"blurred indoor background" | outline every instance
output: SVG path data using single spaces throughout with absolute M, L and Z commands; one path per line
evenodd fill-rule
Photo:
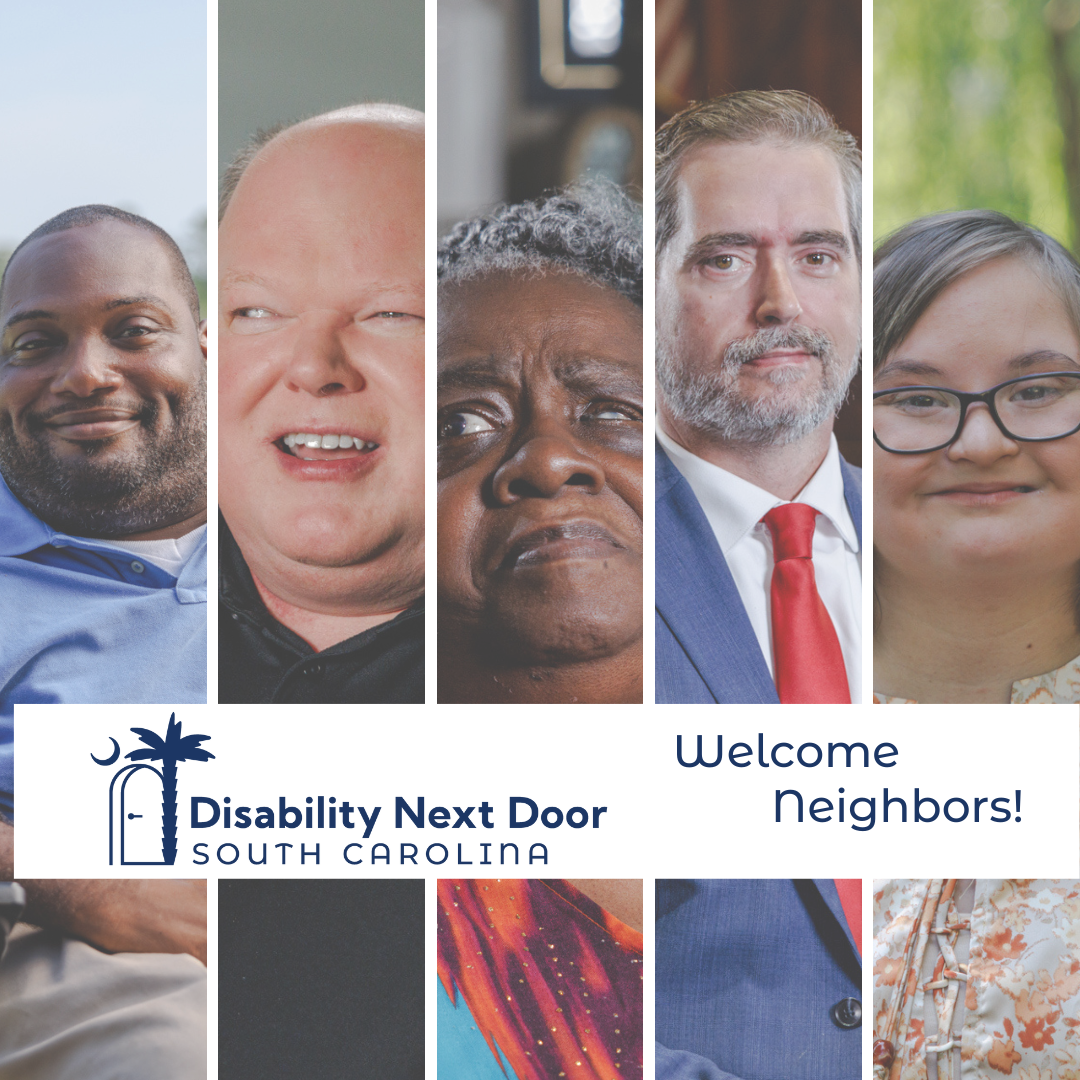
M 604 176 L 624 185 L 640 200 L 642 148 L 642 0 L 438 0 L 438 212 L 440 236 L 457 222 L 501 202 L 527 199 L 587 175 Z

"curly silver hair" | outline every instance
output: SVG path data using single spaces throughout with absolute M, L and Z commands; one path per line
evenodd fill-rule
M 643 302 L 643 248 L 641 211 L 627 195 L 613 184 L 591 181 L 534 201 L 504 206 L 459 224 L 440 242 L 438 250 L 438 277 L 440 286 L 473 279 L 492 273 L 555 270 L 578 274 L 621 293 L 640 307 Z

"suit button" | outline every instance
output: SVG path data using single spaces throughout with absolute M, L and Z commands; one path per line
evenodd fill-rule
M 837 1026 L 843 1029 L 853 1029 L 861 1026 L 861 1002 L 857 999 L 849 997 L 834 1004 L 830 1010 L 830 1017 Z
M 322 662 L 316 660 L 306 663 L 301 670 L 302 675 L 311 678 L 318 678 L 323 674 L 324 666 Z

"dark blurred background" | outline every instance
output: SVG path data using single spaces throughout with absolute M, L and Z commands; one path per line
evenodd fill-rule
M 743 89 L 797 89 L 816 97 L 861 144 L 862 50 L 861 0 L 656 0 L 656 121 L 657 127 L 692 101 Z M 861 376 L 856 377 L 835 429 L 843 457 L 855 464 L 861 463 Z
M 625 186 L 640 200 L 642 157 L 642 0 L 440 0 L 438 7 L 438 212 L 440 236 L 456 223 L 498 203 L 521 201 L 588 175 L 606 177 Z

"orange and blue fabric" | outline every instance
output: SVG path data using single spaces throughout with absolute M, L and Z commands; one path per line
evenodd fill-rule
M 487 1077 L 511 1076 L 517 1080 L 557 1080 L 560 1076 L 587 1080 L 640 1080 L 643 1074 L 642 1019 L 642 935 L 618 920 L 567 882 L 560 880 L 491 879 L 438 881 L 438 975 L 447 999 L 439 1001 L 439 1080 L 483 1080 Z M 476 1052 L 481 1036 L 490 1052 L 477 1061 Z

